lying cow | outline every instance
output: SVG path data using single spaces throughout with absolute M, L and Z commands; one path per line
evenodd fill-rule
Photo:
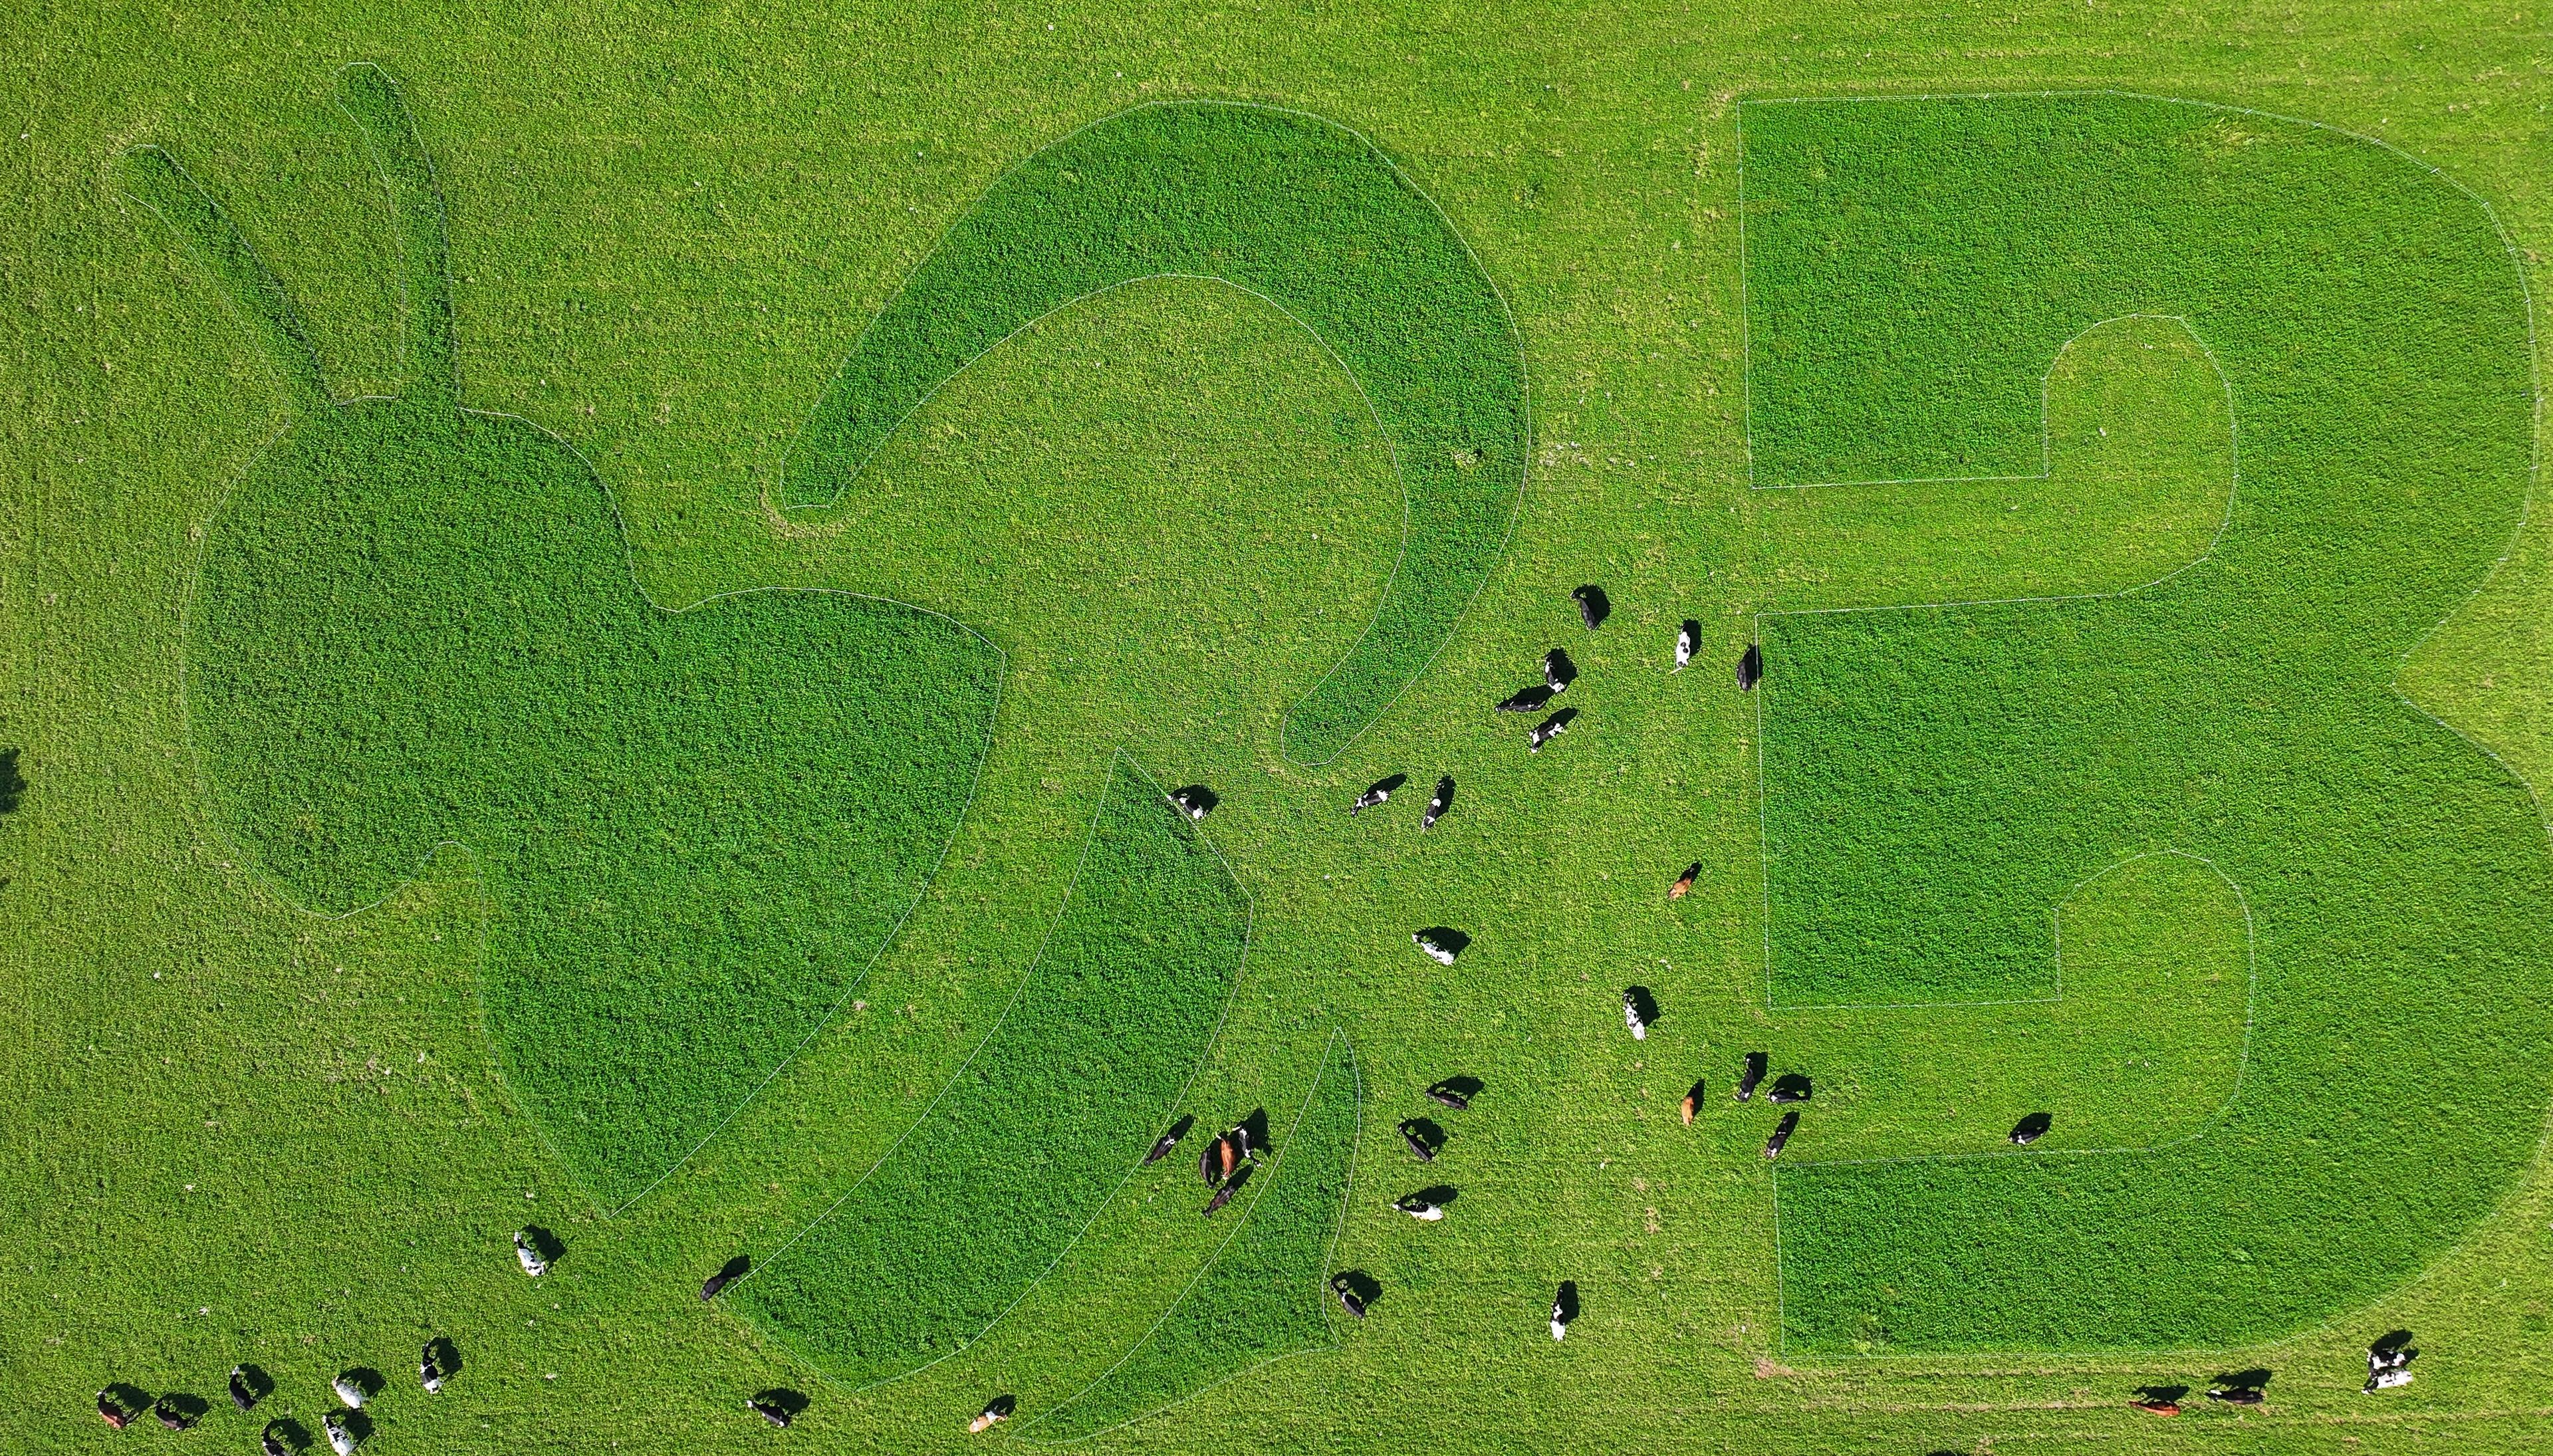
M 1439 1082 L 1426 1089 L 1425 1096 L 1439 1104 L 1453 1110 L 1465 1110 L 1468 1106 L 1468 1095 L 1456 1089 L 1446 1082 Z
M 1404 1120 L 1398 1124 L 1398 1129 L 1410 1151 L 1423 1164 L 1432 1163 L 1437 1151 L 1418 1129 L 1417 1124 L 1411 1120 Z
M 1391 780 L 1386 780 L 1375 784 L 1358 796 L 1352 804 L 1350 811 L 1352 817 L 1368 809 L 1378 807 L 1389 800 L 1391 789 L 1388 786 Z
M 1544 654 L 1541 664 L 1545 685 L 1555 693 L 1565 692 L 1577 675 L 1576 667 L 1562 648 L 1554 647 Z
M 125 1408 L 111 1390 L 102 1390 L 98 1393 L 96 1406 L 99 1415 L 112 1429 L 120 1430 L 126 1429 L 133 1417 L 133 1413 Z
M 1642 1015 L 1637 996 L 1632 991 L 1624 990 L 1621 999 L 1622 1013 L 1626 1027 L 1634 1040 L 1644 1040 L 1647 1033 L 1647 1023 Z
M 1417 1193 L 1410 1193 L 1396 1200 L 1393 1206 L 1398 1210 L 1420 1221 L 1440 1221 L 1444 1216 L 1444 1210 L 1442 1206 Z
M 527 1230 L 517 1230 L 513 1237 L 513 1244 L 520 1267 L 527 1276 L 538 1278 L 548 1273 L 549 1265 L 537 1252 Z
M 1424 953 L 1442 965 L 1451 966 L 1456 962 L 1458 951 L 1428 932 L 1412 933 L 1411 940 Z
M 1697 880 L 1701 864 L 1697 862 L 1688 867 L 1671 886 L 1669 897 L 1671 901 L 1680 900 L 1688 895 Z
M 360 1442 L 360 1438 L 349 1421 L 346 1412 L 331 1410 L 322 1417 L 322 1425 L 328 1441 L 335 1456 L 352 1456 Z
M 1528 742 L 1529 752 L 1537 753 L 1551 740 L 1567 730 L 1570 723 L 1575 715 L 1574 710 L 1562 710 L 1548 718 L 1529 732 Z
M 1673 673 L 1680 673 L 1688 666 L 1699 644 L 1700 628 L 1698 621 L 1688 620 L 1680 626 L 1675 645 Z
M 1574 589 L 1570 596 L 1577 605 L 1584 624 L 1590 631 L 1597 630 L 1610 613 L 1610 602 L 1602 588 L 1591 583 Z
M 1777 1159 L 1799 1124 L 1800 1114 L 1796 1111 L 1786 1112 L 1777 1127 L 1765 1144 L 1763 1156 L 1768 1160 Z
M 1339 1299 L 1344 1309 L 1354 1318 L 1363 1319 L 1368 1311 L 1365 1300 L 1357 1293 L 1355 1288 L 1344 1274 L 1333 1278 L 1329 1286 Z
M 1748 1053 L 1745 1059 L 1741 1076 L 1735 1087 L 1735 1101 L 1748 1102 L 1767 1072 L 1769 1062 L 1765 1053 Z
M 1450 776 L 1444 776 L 1438 781 L 1429 805 L 1422 818 L 1421 830 L 1430 830 L 1448 809 L 1455 789 L 1455 780 Z
M 1752 691 L 1760 682 L 1763 671 L 1763 660 L 1759 644 L 1750 644 L 1742 655 L 1736 669 L 1736 682 L 1741 691 Z

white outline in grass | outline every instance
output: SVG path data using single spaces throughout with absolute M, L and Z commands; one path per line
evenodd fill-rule
M 488 865 L 466 841 L 448 837 L 431 841 L 404 876 L 371 900 L 334 914 L 308 906 L 224 824 L 217 808 L 199 826 L 209 839 L 229 847 L 231 859 L 285 910 L 329 925 L 350 922 L 425 881 L 427 866 L 447 849 L 468 857 L 479 900 L 472 997 L 474 1027 L 505 1102 L 522 1118 L 586 1203 L 606 1219 L 616 1217 L 688 1164 L 777 1077 L 833 1019 L 883 957 L 935 882 L 970 812 L 989 757 L 1009 665 L 1005 649 L 984 633 L 950 615 L 900 600 L 831 588 L 763 587 L 721 593 L 673 610 L 656 603 L 640 576 L 627 522 L 612 490 L 578 445 L 519 414 L 469 407 L 458 402 L 459 382 L 421 382 L 409 374 L 402 394 L 336 397 L 328 392 L 306 329 L 293 340 L 310 353 L 318 394 L 309 396 L 273 356 L 270 321 L 246 316 L 228 287 L 195 256 L 223 306 L 259 340 L 254 352 L 275 377 L 290 417 L 258 444 L 216 495 L 192 531 L 193 555 L 178 609 L 179 658 L 176 689 L 179 728 L 200 802 L 218 807 L 192 728 L 183 645 L 214 527 L 234 492 L 303 417 L 365 403 L 396 401 L 420 387 L 449 394 L 455 414 L 523 423 L 573 455 L 602 494 L 612 520 L 631 588 L 647 606 L 671 617 L 732 598 L 772 594 L 827 595 L 873 602 L 948 622 L 995 654 L 992 695 L 967 794 L 941 851 L 864 964 L 825 1012 L 709 1133 L 638 1192 L 608 1208 L 587 1184 L 579 1162 L 562 1153 L 543 1117 L 518 1095 L 508 1060 L 491 1031 L 485 997 L 492 924 L 499 918 Z M 257 272 L 276 283 L 291 323 L 289 293 L 222 201 L 166 149 L 153 147 L 234 236 Z M 403 267 L 394 279 L 401 320 L 395 334 L 403 374 L 408 374 L 407 335 L 415 325 Z M 185 254 L 197 254 L 196 240 L 146 199 L 119 190 L 118 195 L 153 215 Z M 370 125 L 338 103 L 338 109 L 352 122 L 381 185 L 390 188 Z M 420 138 L 419 158 L 438 207 L 437 230 L 442 231 L 441 183 Z M 360 67 L 388 72 L 371 61 L 339 66 L 336 76 Z M 403 250 L 405 243 L 393 218 L 390 238 Z M 405 96 L 391 76 L 391 87 L 405 113 Z M 457 310 L 446 322 L 458 336 Z M 444 267 L 447 286 L 452 282 L 447 252 Z
M 1897 103 L 1947 100 L 1984 100 L 2112 97 L 2255 118 L 2323 133 L 2376 148 L 2449 187 L 2480 210 L 2499 242 L 2510 266 L 2526 328 L 2530 413 L 2526 479 L 2515 519 L 2498 554 L 2466 595 L 2397 655 L 2395 672 L 2386 687 L 2397 701 L 2475 748 L 2526 794 L 2549 845 L 2553 845 L 2553 820 L 2548 820 L 2544 800 L 2534 784 L 2490 745 L 2427 709 L 2401 689 L 2402 666 L 2485 592 L 2522 545 L 2541 477 L 2541 437 L 2545 406 L 2538 336 L 2523 255 L 2490 201 L 2450 172 L 2381 138 L 2335 125 L 2252 107 L 2179 98 L 2117 88 L 2075 88 L 1765 97 L 1742 99 L 1736 103 L 1741 353 L 1743 379 L 1741 407 L 1749 489 L 1798 489 L 1755 485 L 1751 411 L 1751 334 L 1746 303 L 1743 117 L 1745 106 L 1866 102 Z M 2459 1237 L 2438 1249 L 2379 1300 L 2427 1277 L 2527 1191 L 2523 1170 Z M 2210 1352 L 2219 1349 L 2273 1349 L 2329 1329 L 2340 1318 L 2365 1304 L 2332 1311 L 2316 1323 L 2262 1344 L 2224 1347 L 2187 1347 L 2177 1350 L 2121 1349 L 2079 1352 L 2092 1359 L 2132 1355 L 2146 1358 Z M 1816 609 L 1825 612 L 1869 612 L 2117 598 L 2147 589 L 2207 559 L 2204 555 L 2153 583 L 2115 593 L 2070 597 L 2005 598 L 1860 608 Z M 1774 1171 L 1775 1286 L 1777 1297 L 1776 1354 L 1787 1353 L 1787 1300 L 1779 1245 L 1779 1168 Z M 1891 1009 L 1887 1006 L 1849 1003 L 1834 1007 L 1775 1007 L 1771 1002 L 1769 856 L 1764 856 L 1765 968 L 1768 1012 L 1825 1009 Z M 1756 695 L 1759 840 L 1762 843 L 1764 803 L 1762 695 Z M 1907 1352 L 1832 1356 L 1836 1359 L 1891 1360 L 1938 1360 L 1952 1352 Z M 2544 1123 L 2529 1169 L 2540 1167 L 2548 1147 L 2553 1147 L 2553 1119 Z M 2001 1153 L 1921 1155 L 1899 1160 L 1856 1160 L 1863 1162 L 1905 1162 L 2014 1155 Z M 2199 1135 L 2231 1110 L 2233 1093 L 2208 1122 L 2184 1137 L 2153 1147 L 2170 1147 Z M 2084 1156 L 2095 1153 L 2153 1151 L 2138 1150 L 2051 1150 L 2031 1156 Z M 2249 1056 L 2252 1019 L 2247 1008 L 2244 1054 L 2238 1064 L 2236 1091 Z M 1994 1002 L 1890 1003 L 1923 1007 L 2007 1004 Z M 2240 488 L 2239 417 L 2234 422 L 2236 493 Z M 1755 640 L 1760 643 L 1760 622 L 1765 616 L 1811 615 L 1810 610 L 1795 613 L 1757 612 Z M 1938 478 L 1924 483 L 1976 479 L 2013 479 L 2008 477 Z M 2043 448 L 2046 440 L 2045 386 L 2043 381 Z M 2248 936 L 2251 919 L 2247 896 L 2244 900 Z M 1900 482 L 1876 481 L 1832 484 L 1895 484 Z M 2147 853 L 2188 853 L 2166 849 Z M 2233 509 L 2233 497 L 2229 497 L 2228 519 Z M 2068 900 L 2083 881 L 2067 891 Z
M 839 1210 L 931 1116 L 1006 1023 L 1040 966 L 1053 936 L 1069 911 L 1072 895 L 1114 786 L 1114 767 L 1121 760 L 1158 794 L 1162 787 L 1125 748 L 1110 750 L 1109 772 L 1062 897 L 1033 959 L 1020 976 L 1000 1016 L 936 1092 L 932 1100 L 856 1181 L 738 1281 L 739 1286 L 753 1278 Z M 1092 1225 L 1116 1201 L 1144 1165 L 1138 1160 L 1095 1204 L 1088 1218 L 1059 1248 L 1048 1267 L 1023 1285 L 1014 1298 L 974 1333 L 931 1361 L 855 1387 L 820 1368 L 799 1344 L 796 1332 L 774 1320 L 751 1316 L 823 1380 L 856 1394 L 893 1384 L 927 1371 L 978 1343 L 1042 1285 L 1076 1247 Z M 1213 1053 L 1248 972 L 1248 954 L 1255 926 L 1255 898 L 1210 836 L 1196 828 L 1195 838 L 1214 857 L 1244 901 L 1245 922 L 1241 948 L 1222 1006 L 1179 1087 L 1164 1105 L 1166 1110 L 1179 1106 Z
M 1213 1270 L 1256 1211 L 1256 1203 L 1268 1196 L 1265 1187 L 1253 1197 L 1249 1207 L 1180 1290 L 1123 1356 L 1075 1392 L 1021 1428 L 1015 1437 L 1053 1446 L 1073 1445 L 1124 1428 L 1181 1406 L 1255 1371 L 1281 1361 L 1342 1348 L 1328 1309 L 1328 1279 L 1353 1201 L 1353 1168 L 1362 1138 L 1362 1072 L 1343 1027 L 1335 1027 L 1324 1048 L 1305 1098 L 1267 1177 L 1270 1183 L 1282 1172 L 1281 1164 L 1328 1075 L 1331 1050 L 1346 1046 L 1345 1065 L 1351 1077 L 1352 1129 L 1347 1143 L 1341 1206 L 1316 1279 L 1321 1283 L 1315 1294 L 1327 1340 L 1267 1356 L 1158 1406 L 1076 1436 L 1048 1438 L 1032 1435 L 1036 1429 L 1093 1392 L 1149 1345 L 1161 1328 Z
M 1040 157 L 1100 126 L 1149 110 L 1226 108 L 1256 110 L 1304 120 L 1350 136 L 1411 195 L 1423 202 L 1462 250 L 1499 307 L 1515 352 L 1519 405 L 1516 433 L 1519 452 L 1517 485 L 1498 543 L 1484 558 L 1473 590 L 1445 626 L 1433 649 L 1356 730 L 1321 760 L 1295 760 L 1286 753 L 1284 726 L 1371 638 L 1398 581 L 1409 541 L 1409 485 L 1400 464 L 1398 442 L 1380 416 L 1361 377 L 1317 330 L 1273 298 L 1219 275 L 1160 273 L 1122 280 L 1058 303 L 982 349 L 935 384 L 883 430 L 827 501 L 794 507 L 771 498 L 772 479 L 764 479 L 761 499 L 767 517 L 790 536 L 822 536 L 828 529 L 822 520 L 792 521 L 792 513 L 811 517 L 837 510 L 845 494 L 895 434 L 960 374 L 1046 319 L 1122 285 L 1162 280 L 1218 281 L 1269 304 L 1312 337 L 1357 389 L 1388 451 L 1402 504 L 1402 531 L 1392 567 L 1368 625 L 1322 676 L 1287 708 L 1278 720 L 1277 749 L 1281 758 L 1306 768 L 1331 763 L 1383 720 L 1450 644 L 1508 549 L 1530 478 L 1533 449 L 1530 372 L 1520 328 L 1510 305 L 1468 238 L 1444 210 L 1382 147 L 1361 131 L 1316 112 L 1260 102 L 1191 97 L 1150 101 L 1095 117 L 1017 160 L 988 182 L 905 274 L 854 340 L 782 457 L 776 474 L 784 488 L 789 465 L 823 401 L 841 381 L 874 326 L 900 300 L 914 279 L 999 188 Z

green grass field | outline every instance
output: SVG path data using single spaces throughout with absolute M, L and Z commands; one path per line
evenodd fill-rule
M 2105 4 L 1990 10 L 1392 9 L 33 11 L 7 19 L 11 209 L 0 556 L 0 1448 L 252 1450 L 270 1417 L 315 1433 L 338 1370 L 385 1371 L 366 1452 L 935 1450 L 1018 1440 L 1103 1451 L 2531 1452 L 2553 1440 L 2553 1172 L 2547 1165 L 2553 642 L 2531 298 L 2549 239 L 2542 16 L 2462 6 L 2253 13 Z M 1497 703 L 1564 646 L 1571 728 L 1537 755 Z M 108 1432 L 90 1403 L 110 1382 L 209 1401 L 201 1430 Z M 1816 1090 L 1778 1164 L 1760 1156 L 1781 1109 L 1730 1094 L 1754 1051 Z M 1197 1150 L 1246 1118 L 1268 1144 L 1230 1205 L 1205 1218 Z M 2409 1389 L 2362 1396 L 2365 1344 L 2398 1328 L 2421 1350 Z M 222 1398 L 236 1361 L 278 1383 L 250 1416 Z M 440 1395 L 410 1376 L 433 1335 L 464 1362 Z M 2268 1374 L 2258 1408 L 2196 1394 L 2242 1370 Z M 508 1243 L 528 1223 L 561 1251 L 530 1281 Z M 2193 1388 L 2176 1421 L 2127 1408 L 2153 1386 Z M 772 1388 L 806 1398 L 787 1431 L 744 1408 Z M 1431 925 L 1470 938 L 1452 968 L 1410 946 Z M 1613 609 L 1591 634 L 1567 594 L 1593 581 Z M 1192 824 L 1161 792 L 1194 782 L 1220 802 Z M 1624 1034 L 1626 986 L 1657 1004 L 1645 1041 Z M 1767 680 L 1741 695 L 1730 665 L 1760 640 Z M 1439 1223 L 1390 1200 L 1452 1187 Z

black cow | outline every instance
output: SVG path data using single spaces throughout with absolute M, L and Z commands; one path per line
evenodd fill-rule
M 1735 1100 L 1742 1102 L 1749 1101 L 1767 1072 L 1769 1060 L 1766 1054 L 1759 1052 L 1746 1054 L 1741 1075 L 1735 1087 Z
M 1577 605 L 1584 624 L 1591 631 L 1598 629 L 1610 615 L 1610 602 L 1602 586 L 1587 584 L 1573 590 L 1571 597 Z
M 1465 1110 L 1468 1106 L 1468 1095 L 1445 1082 L 1439 1082 L 1427 1088 L 1425 1095 L 1442 1106 L 1455 1110 Z
M 1422 1163 L 1432 1163 L 1437 1151 L 1420 1131 L 1414 1120 L 1404 1120 L 1398 1124 L 1398 1129 L 1410 1151 Z
M 242 1412 L 250 1411 L 271 1386 L 263 1379 L 263 1374 L 244 1365 L 236 1365 L 230 1375 L 228 1385 L 230 1398 L 238 1410 Z
M 1752 691 L 1760 681 L 1763 673 L 1763 659 L 1759 644 L 1750 644 L 1741 656 L 1736 669 L 1736 681 L 1741 691 Z
M 1219 802 L 1218 797 L 1203 785 L 1188 785 L 1172 791 L 1167 796 L 1170 802 L 1193 821 L 1201 821 Z
M 1443 776 L 1438 782 L 1429 805 L 1422 819 L 1421 830 L 1430 830 L 1449 808 L 1455 789 L 1455 780 L 1450 776 Z
M 1496 711 L 1503 713 L 1527 713 L 1540 711 L 1549 703 L 1554 695 L 1554 690 L 1548 686 L 1538 685 L 1520 689 L 1496 705 Z
M 1343 1307 L 1352 1317 L 1363 1319 L 1367 1312 L 1366 1302 L 1356 1291 L 1352 1284 L 1344 1274 L 1333 1278 L 1330 1287 L 1339 1299 Z
M 713 1299 L 725 1288 L 746 1273 L 750 1267 L 749 1256 L 739 1254 L 728 1261 L 705 1281 L 701 1288 L 701 1298 L 705 1301 Z
M 1769 1160 L 1777 1158 L 1798 1126 L 1801 1116 L 1796 1110 L 1785 1113 L 1773 1134 L 1768 1139 L 1764 1149 L 1764 1157 Z
M 2015 1146 L 2028 1146 L 2046 1135 L 2053 1123 L 2052 1115 L 2045 1112 L 2034 1112 L 2021 1119 L 2008 1135 L 2009 1142 Z
M 1562 648 L 1554 647 L 1544 655 L 1541 666 L 1545 684 L 1555 693 L 1565 692 L 1578 675 L 1576 666 Z
M 1547 742 L 1566 731 L 1577 714 L 1577 709 L 1563 709 L 1553 714 L 1529 732 L 1528 746 L 1530 752 L 1538 753 Z

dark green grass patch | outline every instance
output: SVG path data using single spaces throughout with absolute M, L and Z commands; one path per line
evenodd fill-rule
M 2535 980 L 2553 945 L 2553 886 L 2541 824 L 2521 784 L 2392 692 L 2396 659 L 2479 582 L 2515 519 L 2529 472 L 2532 396 L 2525 302 L 2489 215 L 2441 179 L 2350 137 L 2200 106 L 2094 96 L 1754 105 L 1745 114 L 1753 422 L 1760 481 L 2019 473 L 2037 465 L 2040 376 L 2062 343 L 2102 319 L 2138 312 L 2180 317 L 2223 369 L 2235 402 L 2240 476 L 2231 521 L 2209 558 L 2148 590 L 2076 601 L 1766 616 L 1762 760 L 1772 996 L 1776 1004 L 1991 1000 L 2051 995 L 2050 913 L 2079 882 L 2128 856 L 2166 848 L 2205 857 L 2250 899 L 2258 936 L 2258 991 L 2242 1090 L 2200 1137 L 2156 1151 L 1803 1166 L 1780 1181 L 1787 1337 L 1802 1349 L 2182 1346 L 2227 1343 L 2289 1331 L 2393 1285 L 2486 1210 L 2532 1154 L 2552 1073 Z
M 1353 1051 L 1342 1035 L 1334 1038 L 1318 1078 L 1267 1176 L 1272 1184 L 1258 1193 L 1242 1225 L 1134 1351 L 1081 1394 L 1030 1428 L 1038 1438 L 1070 1441 L 1166 1408 L 1267 1360 L 1327 1345 L 1332 1341 L 1328 1260 L 1343 1214 L 1359 1133 L 1361 1088 Z
M 1003 176 L 940 242 L 862 337 L 791 451 L 783 499 L 793 508 L 833 503 L 892 431 L 945 380 L 1030 323 L 1072 301 L 1137 279 L 1175 276 L 1221 279 L 1270 300 L 1314 333 L 1357 383 L 1392 448 L 1406 503 L 1403 551 L 1378 616 L 1358 645 L 1290 713 L 1285 750 L 1300 761 L 1325 761 L 1368 725 L 1438 651 L 1501 548 L 1526 466 L 1526 403 L 1521 354 L 1504 306 L 1477 261 L 1434 205 L 1372 145 L 1341 126 L 1296 112 L 1255 106 L 1185 103 L 1139 108 L 1093 124 L 1040 152 Z
M 859 1386 L 891 1378 L 949 1354 L 986 1329 L 1053 1266 L 1140 1158 L 1203 1052 L 1224 1008 L 1248 940 L 1250 904 L 1220 857 L 1146 776 L 1122 763 L 1114 773 L 1059 918 L 1006 1012 L 917 1126 L 831 1211 L 738 1288 L 737 1302 L 830 1376 Z
M 824 1022 L 918 894 L 965 803 L 999 679 L 997 654 L 948 619 L 838 593 L 757 592 L 667 614 L 638 591 L 610 501 L 578 454 L 525 422 L 456 408 L 433 183 L 402 110 L 377 70 L 348 71 L 345 102 L 379 149 L 411 252 L 409 390 L 396 399 L 330 402 L 283 294 L 218 210 L 161 153 L 132 159 L 136 192 L 199 241 L 244 313 L 260 322 L 302 412 L 231 489 L 207 531 L 187 618 L 187 724 L 219 820 L 296 904 L 342 916 L 383 899 L 446 841 L 474 855 L 495 904 L 483 998 L 508 1079 L 597 1200 L 611 1207 L 633 1198 L 698 1146 Z

